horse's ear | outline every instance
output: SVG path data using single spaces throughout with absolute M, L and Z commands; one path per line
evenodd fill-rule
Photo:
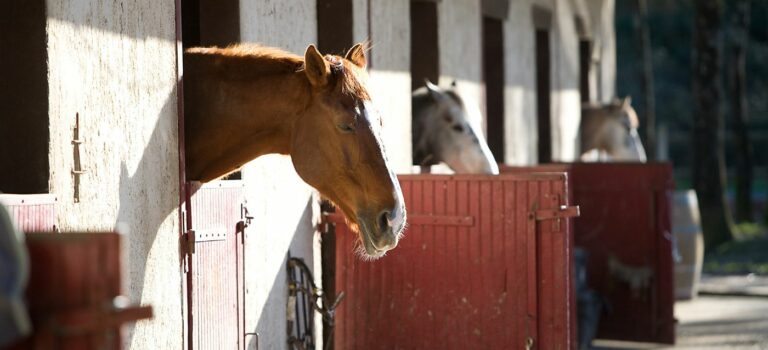
M 365 47 L 361 42 L 355 45 L 346 53 L 345 58 L 356 65 L 361 68 L 365 68 L 367 64 L 367 60 L 365 54 Z
M 311 84 L 318 87 L 325 86 L 328 82 L 329 77 L 331 73 L 329 64 L 322 56 L 314 45 L 309 45 L 305 53 L 305 72 Z
M 427 79 L 425 78 L 424 82 L 428 92 L 431 97 L 436 98 L 440 95 L 440 92 L 439 87 L 434 84 Z
M 626 108 L 631 106 L 631 96 L 628 96 L 623 99 L 621 104 L 623 108 Z

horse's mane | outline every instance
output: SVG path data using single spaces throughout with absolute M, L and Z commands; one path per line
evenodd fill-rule
M 239 70 L 245 74 L 291 73 L 302 69 L 304 62 L 303 57 L 287 52 L 277 48 L 264 46 L 256 44 L 236 44 L 224 48 L 214 47 L 199 47 L 187 49 L 185 52 L 188 57 L 219 60 L 218 64 L 226 64 L 225 62 L 232 64 L 240 65 Z
M 277 48 L 254 44 L 244 43 L 229 46 L 225 48 L 213 47 L 200 47 L 187 49 L 185 53 L 189 58 L 218 59 L 217 65 L 237 65 L 237 73 L 241 78 L 275 74 L 297 73 L 304 70 L 304 57 Z M 341 93 L 349 94 L 364 99 L 370 99 L 368 92 L 357 79 L 348 78 L 351 63 L 339 56 L 331 55 L 326 55 L 325 59 L 330 63 L 335 82 L 341 82 Z

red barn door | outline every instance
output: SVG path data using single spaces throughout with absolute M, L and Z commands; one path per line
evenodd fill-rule
M 244 202 L 243 185 L 241 181 L 217 181 L 202 185 L 196 182 L 189 183 L 187 187 L 188 200 L 186 201 L 187 219 L 186 239 L 188 246 L 187 263 L 187 285 L 189 349 L 244 349 L 244 297 L 243 292 Z
M 674 344 L 675 332 L 673 286 L 673 269 L 671 235 L 670 207 L 673 184 L 671 164 L 664 163 L 562 163 L 525 167 L 501 166 L 501 173 L 523 173 L 533 171 L 566 171 L 569 175 L 572 201 L 581 208 L 581 216 L 574 220 L 574 245 L 585 249 L 588 253 L 587 271 L 589 288 L 596 290 L 606 301 L 610 310 L 601 315 L 597 337 L 603 339 Z
M 337 213 L 330 216 L 336 239 L 335 290 L 347 294 L 337 310 L 334 334 L 334 349 L 511 349 L 570 349 L 575 347 L 573 329 L 574 305 L 570 274 L 570 226 L 567 217 L 575 214 L 575 208 L 567 207 L 566 179 L 563 174 L 533 175 L 473 176 L 405 175 L 399 177 L 408 210 L 408 229 L 397 247 L 382 258 L 371 262 L 363 261 L 352 252 L 357 239 Z
M 582 216 L 575 220 L 575 245 L 586 249 L 588 253 L 588 284 L 608 301 L 611 311 L 602 315 L 597 338 L 674 344 L 675 335 L 673 276 L 670 205 L 673 186 L 671 165 L 664 163 L 648 164 L 574 163 L 571 172 L 574 200 L 582 209 Z
M 10 215 L 16 223 L 18 229 L 24 232 L 49 232 L 56 231 L 56 196 L 52 194 L 0 194 L 0 203 L 6 206 Z

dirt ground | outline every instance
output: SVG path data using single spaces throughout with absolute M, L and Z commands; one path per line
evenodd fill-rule
M 609 342 L 597 340 L 594 344 L 596 349 L 604 350 L 615 349 L 760 349 L 768 349 L 768 297 L 762 296 L 747 296 L 703 295 L 692 301 L 685 301 L 677 302 L 675 306 L 675 316 L 679 321 L 677 331 L 677 344 L 673 347 L 645 344 Z

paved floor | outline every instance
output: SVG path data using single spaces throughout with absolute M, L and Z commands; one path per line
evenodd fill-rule
M 721 276 L 704 274 L 699 285 L 699 292 L 706 294 L 735 295 L 747 295 L 768 297 L 768 276 L 759 276 L 754 274 L 742 275 L 733 275 Z
M 679 322 L 677 332 L 677 344 L 672 347 L 662 347 L 657 345 L 595 341 L 596 349 L 606 350 L 611 349 L 714 349 L 768 349 L 768 298 L 753 296 L 721 296 L 703 295 L 692 301 L 678 302 L 675 306 L 675 316 Z

